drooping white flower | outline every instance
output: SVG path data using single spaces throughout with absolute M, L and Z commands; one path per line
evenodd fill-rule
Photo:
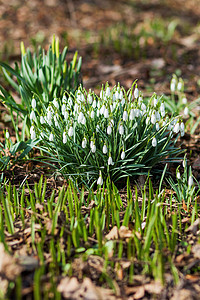
M 179 181 L 181 178 L 180 170 L 179 172 L 178 170 L 176 176 Z
M 180 127 L 180 131 L 184 131 L 185 130 L 185 126 L 183 122 L 181 122 Z
M 154 111 L 151 116 L 151 123 L 154 124 L 156 123 L 156 115 Z
M 129 101 L 132 101 L 133 99 L 132 93 L 131 95 L 130 93 L 128 97 Z
M 119 129 L 119 134 L 122 135 L 124 134 L 124 128 L 122 124 L 120 124 Z
M 110 96 L 110 89 L 111 88 L 107 87 L 105 95 L 108 97 Z
M 148 116 L 146 119 L 146 125 L 148 125 L 150 121 L 150 117 Z
M 145 112 L 146 112 L 146 105 L 143 103 L 142 102 L 141 107 L 142 111 Z
M 122 90 L 120 90 L 119 99 L 122 100 L 123 98 L 123 94 Z
M 30 129 L 31 137 L 32 140 L 36 138 L 36 135 L 34 127 L 31 131 Z
M 177 134 L 179 132 L 180 128 L 180 127 L 179 123 L 176 123 L 173 129 L 173 132 Z
M 112 132 L 112 129 L 110 123 L 107 128 L 107 133 L 109 136 Z
M 86 148 L 87 143 L 87 139 L 84 137 L 82 141 L 82 148 Z
M 48 107 L 47 112 L 47 120 L 51 120 L 52 118 L 52 114 L 51 109 L 52 108 Z
M 100 92 L 100 98 L 103 99 L 104 97 L 104 91 L 102 89 Z
M 62 115 L 64 115 L 66 110 L 66 104 L 64 102 L 62 105 L 61 111 L 62 109 Z
M 68 101 L 67 103 L 70 108 L 73 104 L 73 99 L 70 97 L 69 96 Z
M 110 122 L 109 122 L 112 128 L 114 125 L 114 119 L 110 119 Z
M 193 184 L 193 179 L 192 175 L 190 175 L 188 180 L 188 184 L 189 188 L 191 188 Z
M 112 159 L 111 154 L 108 159 L 108 165 L 114 165 L 114 163 Z
M 35 98 L 32 98 L 32 100 L 31 105 L 34 110 L 36 107 L 36 102 Z
M 156 111 L 156 120 L 159 122 L 161 118 L 160 115 L 159 111 Z
M 173 77 L 171 81 L 170 88 L 171 92 L 175 92 L 176 88 L 176 79 L 174 78 Z
M 68 131 L 68 136 L 71 137 L 73 136 L 73 127 L 71 125 Z
M 188 107 L 185 107 L 184 111 L 184 115 L 187 116 L 188 116 L 189 112 L 189 111 Z
M 100 112 L 99 108 L 96 113 L 97 115 L 98 118 L 100 114 Z
M 100 127 L 98 123 L 96 127 L 96 132 L 99 132 Z
M 109 117 L 109 113 L 107 108 L 105 108 L 104 113 L 104 117 L 107 118 Z
M 84 125 L 86 124 L 86 119 L 84 115 L 81 121 L 81 124 Z
M 93 98 L 91 94 L 88 94 L 88 98 L 87 96 L 88 102 L 90 104 L 92 104 Z
M 105 110 L 105 106 L 104 103 L 100 110 L 100 114 L 103 115 Z
M 134 98 L 136 98 L 136 100 L 139 96 L 139 91 L 137 87 L 136 87 L 134 91 Z
M 44 117 L 41 115 L 40 118 L 40 123 L 43 124 L 45 123 Z
M 181 81 L 179 81 L 177 85 L 177 90 L 180 91 L 182 90 L 183 85 Z
M 98 180 L 97 181 L 97 185 L 101 185 L 99 186 L 103 185 L 103 180 L 101 171 L 100 171 Z
M 96 145 L 94 143 L 93 146 L 91 148 L 92 153 L 95 153 L 96 151 Z
M 55 98 L 54 97 L 53 103 L 56 108 L 59 109 L 59 104 L 57 99 Z
M 68 111 L 66 110 L 65 109 L 64 115 L 64 119 L 67 120 L 69 115 Z
M 121 100 L 121 105 L 124 106 L 125 102 L 125 98 L 123 97 Z
M 54 137 L 53 133 L 50 133 L 49 140 L 49 141 L 53 141 Z
M 136 116 L 135 111 L 136 110 L 132 109 L 130 111 L 130 117 L 129 115 L 130 120 L 134 120 L 135 116 Z
M 185 158 L 182 163 L 184 169 L 186 167 L 186 163 Z
M 159 123 L 156 123 L 156 130 L 158 131 L 160 127 L 159 128 Z
M 107 154 L 108 150 L 106 144 L 104 144 L 103 149 L 103 154 Z
M 152 139 L 152 146 L 155 147 L 157 146 L 157 141 L 155 137 Z
M 138 101 L 138 105 L 140 106 L 143 100 L 142 96 L 139 96 Z
M 124 149 L 121 153 L 121 158 L 123 161 L 125 157 L 125 153 Z
M 158 100 L 155 96 L 154 101 L 154 107 L 156 107 L 158 102 Z
M 63 143 L 65 144 L 67 141 L 67 135 L 65 130 L 63 133 Z
M 165 116 L 165 106 L 163 102 L 162 101 L 160 108 L 162 118 L 163 117 Z
M 94 119 L 95 114 L 93 109 L 90 114 L 91 118 Z
M 123 114 L 123 121 L 127 121 L 128 117 L 128 115 L 127 111 L 124 111 Z
M 81 123 L 83 118 L 84 118 L 84 115 L 81 111 L 78 116 L 78 123 Z
M 185 106 L 187 103 L 187 98 L 185 97 L 182 98 L 182 102 Z
M 10 135 L 8 131 L 9 130 L 6 130 L 6 134 L 5 135 L 6 139 L 9 139 Z
M 113 106 L 114 105 L 110 104 L 110 108 L 111 114 L 113 111 Z
M 62 102 L 63 103 L 67 103 L 67 99 L 66 95 L 63 95 Z
M 97 104 L 96 100 L 94 99 L 93 103 L 92 104 L 93 109 L 95 109 Z
M 35 120 L 36 118 L 35 112 L 32 110 L 30 116 L 30 120 Z

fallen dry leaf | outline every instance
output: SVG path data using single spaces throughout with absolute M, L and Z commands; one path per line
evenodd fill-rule
M 121 226 L 119 230 L 119 237 L 122 239 L 129 238 L 133 236 L 132 231 L 127 228 L 128 227 L 122 226 Z
M 118 236 L 119 238 L 118 230 L 117 226 L 114 226 L 111 230 L 105 237 L 107 240 L 113 240 L 118 239 Z
M 17 265 L 17 260 L 6 252 L 5 249 L 4 244 L 2 243 L 0 243 L 0 274 L 6 277 L 7 279 L 12 280 L 13 280 L 21 273 L 22 269 L 20 265 L 18 263 Z
M 191 232 L 195 235 L 199 229 L 200 225 L 200 219 L 199 217 L 196 221 L 187 228 L 186 232 Z

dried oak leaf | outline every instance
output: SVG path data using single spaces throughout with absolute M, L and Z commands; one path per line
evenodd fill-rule
M 61 280 L 59 285 L 58 286 L 58 291 L 62 293 L 63 297 L 66 299 L 79 300 L 77 299 L 94 300 L 100 300 L 98 299 L 107 300 L 113 300 L 115 299 L 112 291 L 104 288 L 96 287 L 93 283 L 90 278 L 86 277 L 83 281 L 82 283 L 79 283 L 76 277 L 68 278 L 70 277 L 66 277 Z
M 22 269 L 20 265 L 18 263 L 17 265 L 17 260 L 6 252 L 4 247 L 3 243 L 0 243 L 0 274 L 4 276 L 9 280 L 13 280 L 21 273 Z
M 196 219 L 194 223 L 189 226 L 186 231 L 187 232 L 191 232 L 195 235 L 199 229 L 200 225 L 200 218 L 199 218 L 197 219 Z
M 105 237 L 107 240 L 115 240 L 119 238 L 119 235 L 117 226 L 114 226 L 111 230 Z

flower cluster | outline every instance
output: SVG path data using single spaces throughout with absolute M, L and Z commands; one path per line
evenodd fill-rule
M 31 138 L 40 137 L 43 144 L 49 151 L 54 152 L 62 166 L 62 171 L 68 176 L 79 175 L 85 183 L 92 182 L 103 183 L 103 179 L 109 174 L 114 181 L 118 181 L 123 177 L 139 174 L 149 169 L 158 162 L 178 151 L 175 147 L 172 138 L 179 134 L 184 135 L 184 123 L 177 118 L 171 118 L 166 114 L 165 105 L 162 99 L 153 94 L 149 101 L 145 102 L 135 82 L 127 93 L 119 84 L 112 89 L 106 84 L 105 88 L 101 89 L 100 96 L 98 96 L 91 91 L 87 92 L 81 87 L 76 91 L 75 96 L 71 95 L 64 95 L 62 99 L 54 99 L 44 111 L 41 115 L 37 114 L 35 99 L 32 100 L 33 116 L 31 130 Z

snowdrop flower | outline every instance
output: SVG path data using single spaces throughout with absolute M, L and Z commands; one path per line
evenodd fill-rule
M 179 131 L 180 127 L 179 123 L 176 123 L 176 124 L 173 129 L 173 132 L 177 134 Z
M 105 106 L 104 103 L 100 110 L 100 114 L 103 115 L 105 110 Z
M 157 146 L 157 141 L 155 137 L 152 139 L 152 146 L 155 147 Z
M 53 103 L 56 108 L 59 109 L 59 104 L 56 98 L 54 98 Z
M 107 128 L 107 133 L 109 136 L 112 132 L 112 129 L 110 123 Z
M 191 188 L 193 184 L 193 178 L 191 174 L 189 177 L 188 184 L 189 188 Z
M 100 105 L 101 107 L 100 102 L 101 101 L 98 101 L 97 104 L 97 108 L 100 109 Z
M 54 137 L 53 133 L 50 133 L 49 140 L 49 141 L 53 141 Z
M 98 180 L 97 181 L 97 185 L 101 185 L 99 186 L 103 185 L 103 180 L 101 171 L 100 171 Z
M 96 132 L 99 132 L 100 126 L 97 124 L 96 128 Z
M 115 98 L 117 101 L 120 97 L 119 93 L 118 92 L 117 90 L 115 93 Z
M 109 117 L 109 113 L 107 108 L 105 108 L 104 113 L 104 117 L 107 118 Z
M 45 123 L 44 117 L 41 115 L 40 118 L 40 123 L 43 124 Z
M 154 107 L 156 107 L 158 102 L 158 100 L 155 96 L 154 101 Z
M 156 117 L 155 110 L 151 116 L 151 123 L 154 124 L 156 123 Z
M 64 119 L 67 120 L 69 115 L 68 111 L 66 110 L 65 109 L 64 115 Z
M 139 96 L 138 101 L 138 105 L 142 105 L 141 104 L 143 100 L 142 96 Z M 145 107 L 146 107 L 146 106 L 145 105 Z
M 107 87 L 105 95 L 108 97 L 110 96 L 110 89 L 111 88 Z
M 122 98 L 121 103 L 122 106 L 124 106 L 125 102 L 125 100 L 126 99 Z
M 36 134 L 34 129 L 33 127 L 31 131 L 30 129 L 31 137 L 32 140 L 36 138 Z
M 142 102 L 141 108 L 143 112 L 146 112 L 146 105 L 143 103 Z
M 129 101 L 132 101 L 133 99 L 132 93 L 131 95 L 130 93 L 128 97 Z
M 100 92 L 100 98 L 103 99 L 104 97 L 104 91 L 102 89 Z
M 111 114 L 113 111 L 113 105 L 111 103 L 110 108 Z
M 110 154 L 108 160 L 108 165 L 114 165 L 114 163 Z
M 8 130 L 6 130 L 6 134 L 5 135 L 6 139 L 9 139 L 10 136 Z
M 185 104 L 187 104 L 187 98 L 185 97 L 182 98 L 182 103 Z
M 51 108 L 49 107 L 48 106 L 47 113 L 47 119 L 48 121 L 51 120 L 52 116 Z
M 180 91 L 182 90 L 183 85 L 181 81 L 179 81 L 177 85 L 177 90 Z
M 134 120 L 135 116 L 135 111 L 136 110 L 132 109 L 130 111 L 130 117 L 129 115 L 130 120 Z
M 96 113 L 97 115 L 98 118 L 100 114 L 100 112 L 99 108 Z
M 123 114 L 123 121 L 127 121 L 128 117 L 128 115 L 127 111 L 124 111 Z
M 103 149 L 103 154 L 107 154 L 108 150 L 106 144 L 104 144 Z
M 95 114 L 93 109 L 90 114 L 91 118 L 94 119 Z
M 67 103 L 67 99 L 66 95 L 63 95 L 62 101 L 63 103 Z
M 97 104 L 96 100 L 94 100 L 92 104 L 93 109 L 95 109 Z
M 74 136 L 73 135 L 73 127 L 71 125 L 68 131 L 69 138 L 70 137 Z
M 64 115 L 66 110 L 66 104 L 64 102 L 62 105 L 61 111 L 62 109 L 62 115 Z
M 78 114 L 79 107 L 77 103 L 75 103 L 74 108 L 74 116 L 77 111 Z
M 174 78 L 173 77 L 171 81 L 170 88 L 171 92 L 175 92 L 176 88 L 176 79 Z
M 163 117 L 165 116 L 165 106 L 163 102 L 162 101 L 160 108 L 162 118 Z
M 160 114 L 157 110 L 156 113 L 156 120 L 159 122 L 161 118 L 160 115 Z
M 177 172 L 176 176 L 179 181 L 181 178 L 180 171 L 177 171 Z
M 184 115 L 187 116 L 188 116 L 189 112 L 189 111 L 188 107 L 185 107 L 184 111 Z
M 122 135 L 124 134 L 124 128 L 122 124 L 119 126 L 119 134 Z
M 123 161 L 125 157 L 125 153 L 124 149 L 121 153 L 121 158 Z
M 86 123 L 86 119 L 84 115 L 81 121 L 82 125 L 85 125 Z
M 88 94 L 88 98 L 87 96 L 88 102 L 90 104 L 92 104 L 93 98 L 91 94 Z
M 84 118 L 84 116 L 82 112 L 80 112 L 78 118 L 78 123 L 81 123 L 83 118 Z
M 94 143 L 91 148 L 92 153 L 95 153 L 96 151 L 96 145 Z
M 119 99 L 122 100 L 123 98 L 123 93 L 121 89 L 119 96 Z
M 82 141 L 82 148 L 86 148 L 87 143 L 87 139 L 84 137 Z
M 30 120 L 35 120 L 36 118 L 35 112 L 32 110 L 30 116 Z
M 159 123 L 156 123 L 156 129 L 158 132 L 159 128 Z
M 31 104 L 33 109 L 37 108 L 36 107 L 36 101 L 34 97 L 32 100 L 32 103 Z
M 67 135 L 65 131 L 63 133 L 63 143 L 66 144 L 67 140 Z
M 148 125 L 150 121 L 150 117 L 148 116 L 146 119 L 146 125 Z
M 182 163 L 183 167 L 185 168 L 186 167 L 186 163 L 185 158 Z
M 184 136 L 185 132 L 185 126 L 183 122 L 181 122 L 180 126 L 180 130 L 181 136 Z
M 134 91 L 134 97 L 137 98 L 138 98 L 139 94 L 139 91 L 137 87 L 136 87 Z

